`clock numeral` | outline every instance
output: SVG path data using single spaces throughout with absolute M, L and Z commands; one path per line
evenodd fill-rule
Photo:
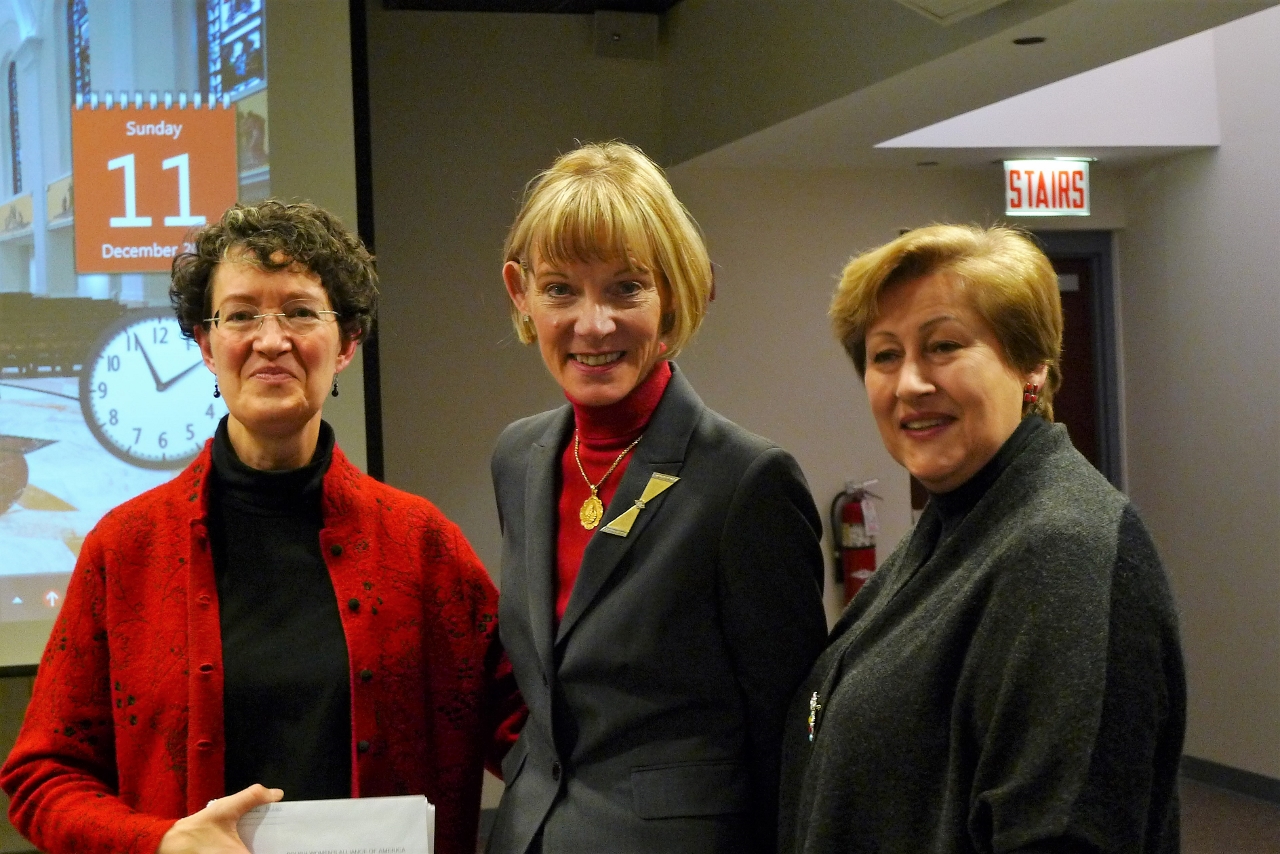
M 120 357 L 117 355 L 110 355 L 107 359 L 107 370 L 110 372 L 115 372 L 119 371 L 120 365 Z
M 153 328 L 153 343 L 162 344 L 167 343 L 167 338 L 168 328 L 165 326 L 157 326 Z
M 166 435 L 164 432 L 161 432 L 158 437 L 157 443 L 160 448 L 163 449 L 167 448 L 168 443 Z
M 195 433 L 192 424 L 188 423 L 186 426 L 186 440 L 193 440 L 195 437 Z
M 99 382 L 95 390 L 100 399 L 104 399 L 108 393 L 108 385 L 104 382 Z
M 140 440 L 142 432 L 142 428 L 132 428 L 135 433 L 135 438 L 133 444 L 137 445 Z
M 205 415 L 211 419 L 215 418 L 214 404 L 210 404 L 207 409 Z
M 111 409 L 109 412 L 109 423 L 112 427 L 118 425 L 118 411 L 115 409 Z

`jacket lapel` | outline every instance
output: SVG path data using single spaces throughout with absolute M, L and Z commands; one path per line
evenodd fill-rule
M 527 467 L 525 497 L 526 586 L 533 639 L 546 674 L 555 670 L 552 652 L 554 618 L 556 569 L 554 562 L 556 543 L 556 517 L 558 510 L 557 475 L 559 467 L 559 450 L 573 422 L 572 407 L 564 407 L 542 435 L 532 446 Z
M 705 407 L 673 362 L 672 375 L 667 388 L 603 517 L 603 528 L 628 509 L 639 499 L 653 474 L 677 476 L 683 464 L 692 432 Z M 577 622 L 589 609 L 626 554 L 636 547 L 664 503 L 678 498 L 681 484 L 677 483 L 645 504 L 625 537 L 613 535 L 597 529 L 588 544 L 563 618 L 556 636 L 557 645 L 564 640 Z

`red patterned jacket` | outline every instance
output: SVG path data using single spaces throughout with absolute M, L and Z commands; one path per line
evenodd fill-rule
M 214 573 L 206 525 L 210 446 L 173 480 L 127 502 L 106 515 L 84 541 L 62 610 L 42 658 L 22 731 L 0 775 L 0 783 L 12 797 L 10 818 L 19 831 L 47 854 L 152 854 L 174 821 L 225 794 L 221 642 Z M 436 850 L 442 854 L 474 852 L 483 765 L 496 767 L 524 716 L 498 636 L 496 589 L 460 531 L 427 500 L 392 489 L 357 470 L 336 447 L 323 484 L 321 546 L 336 591 L 349 654 L 352 716 L 352 791 L 355 796 L 425 794 L 437 808 Z

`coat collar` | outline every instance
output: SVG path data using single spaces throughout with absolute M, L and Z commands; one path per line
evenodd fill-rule
M 560 454 L 573 429 L 572 407 L 566 406 L 557 411 L 533 447 L 526 475 L 526 556 L 530 613 L 535 616 L 534 639 L 540 656 L 546 664 L 552 662 L 552 643 L 562 643 L 589 608 L 621 561 L 653 522 L 663 502 L 680 491 L 679 483 L 647 503 L 625 538 L 597 531 L 588 543 L 571 596 L 557 632 L 554 627 L 556 516 L 558 506 L 557 481 Z M 634 505 L 654 473 L 679 475 L 694 428 L 706 408 L 702 401 L 673 362 L 671 380 L 652 417 L 604 516 L 604 525 Z
M 555 571 L 558 455 L 573 427 L 573 407 L 566 405 L 554 413 L 545 431 L 532 445 L 526 472 L 525 497 L 525 550 L 526 586 L 533 639 L 545 673 L 555 673 L 552 651 L 554 633 Z

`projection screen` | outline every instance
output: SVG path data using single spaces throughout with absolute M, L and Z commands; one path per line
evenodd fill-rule
M 192 227 L 220 215 L 228 204 L 272 196 L 313 201 L 334 211 L 353 229 L 357 227 L 349 17 L 347 3 L 246 0 L 0 0 L 0 70 L 6 74 L 8 96 L 0 113 L 0 673 L 20 672 L 38 661 L 84 537 L 110 508 L 174 476 L 210 435 L 225 410 L 194 345 L 181 338 L 167 306 L 168 267 Z M 342 376 L 342 395 L 325 406 L 347 456 L 366 466 L 363 366 L 359 358 Z

